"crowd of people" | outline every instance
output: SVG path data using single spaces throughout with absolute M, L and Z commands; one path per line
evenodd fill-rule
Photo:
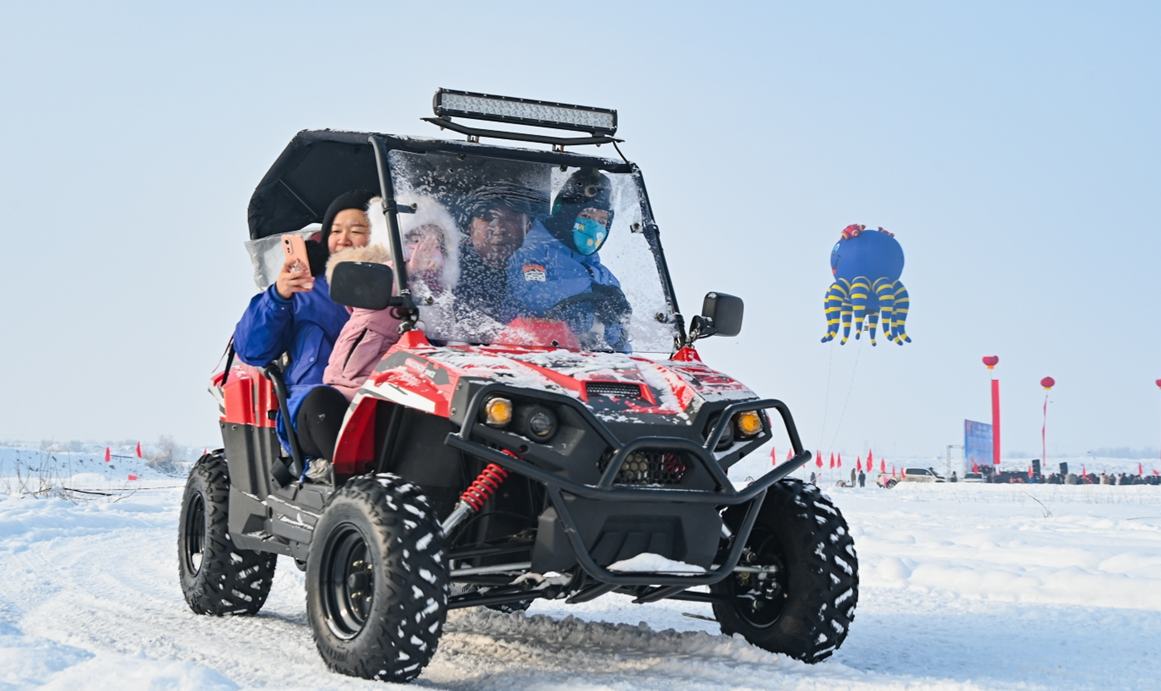
M 984 474 L 985 482 L 1007 484 L 1041 484 L 1076 485 L 1161 485 L 1161 476 L 1150 474 L 1121 472 L 1079 473 L 1066 473 L 1055 472 L 1044 475 L 1019 471 L 1000 471 L 1000 472 Z
M 1056 472 L 1045 474 L 1023 471 L 993 471 L 989 468 L 983 466 L 979 471 L 967 474 L 962 478 L 953 470 L 949 477 L 939 479 L 950 483 L 965 482 L 980 482 L 992 484 L 1045 484 L 1068 485 L 1146 485 L 1161 486 L 1161 474 L 1145 474 L 1142 469 L 1137 473 L 1126 472 L 1074 473 L 1064 473 Z M 851 470 L 849 479 L 844 478 L 837 481 L 837 486 L 846 487 L 865 487 L 867 482 L 867 473 L 862 470 Z M 886 473 L 878 473 L 873 480 L 873 484 L 880 487 L 889 488 L 906 479 L 906 475 L 897 476 Z M 814 485 L 824 481 L 823 475 L 812 471 L 809 475 L 809 482 Z M 929 468 L 928 471 L 933 478 L 936 472 Z

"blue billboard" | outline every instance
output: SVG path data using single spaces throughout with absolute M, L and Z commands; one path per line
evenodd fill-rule
M 993 429 L 991 424 L 965 419 L 964 424 L 964 472 L 970 472 L 973 464 L 980 466 L 991 466 L 993 459 Z

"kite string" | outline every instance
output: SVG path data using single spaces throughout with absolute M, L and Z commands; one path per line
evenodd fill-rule
M 832 440 L 830 446 L 832 448 L 842 427 L 845 415 L 854 386 L 862 349 L 862 341 L 858 340 L 856 348 L 856 357 L 852 368 L 851 375 L 848 387 L 835 431 L 831 438 Z
M 834 349 L 834 342 L 832 341 L 828 346 L 828 356 L 826 380 L 826 384 L 824 398 L 824 411 L 817 440 L 820 444 L 825 438 L 826 424 L 829 413 L 829 400 L 830 396 Z

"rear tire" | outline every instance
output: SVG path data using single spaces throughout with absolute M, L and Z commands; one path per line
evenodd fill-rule
M 824 660 L 843 644 L 853 620 L 858 597 L 858 561 L 848 526 L 837 508 L 815 485 L 788 478 L 769 488 L 740 564 L 750 566 L 775 566 L 774 574 L 736 573 L 711 587 L 711 593 L 725 597 L 712 605 L 724 634 L 740 634 L 753 645 L 812 664 Z M 725 516 L 728 525 L 736 531 L 745 512 L 731 509 Z
M 254 615 L 261 609 L 270 591 L 277 559 L 276 554 L 234 549 L 228 531 L 229 476 L 227 462 L 220 450 L 202 456 L 191 470 L 184 492 L 179 524 L 178 550 L 180 583 L 186 602 L 195 613 L 213 615 Z
M 435 653 L 446 616 L 450 580 L 443 551 L 443 535 L 435 514 L 417 486 L 391 474 L 352 478 L 333 495 L 314 531 L 307 566 L 307 612 L 319 653 L 330 669 L 347 675 L 393 682 L 406 682 L 416 679 Z

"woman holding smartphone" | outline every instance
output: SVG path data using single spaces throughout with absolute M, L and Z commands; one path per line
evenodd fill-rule
M 308 457 L 330 459 L 347 402 L 341 393 L 321 385 L 325 368 L 339 333 L 349 317 L 347 309 L 331 300 L 324 272 L 328 255 L 345 248 L 367 246 L 370 236 L 367 206 L 374 193 L 354 190 L 339 196 L 330 204 L 323 218 L 321 243 L 308 241 L 306 267 L 301 257 L 288 255 L 275 283 L 251 300 L 234 332 L 234 348 L 241 362 L 260 367 L 270 364 L 284 353 L 289 354 L 289 364 L 285 372 L 290 416 L 304 454 Z M 283 447 L 289 449 L 285 420 L 279 418 L 277 430 Z

